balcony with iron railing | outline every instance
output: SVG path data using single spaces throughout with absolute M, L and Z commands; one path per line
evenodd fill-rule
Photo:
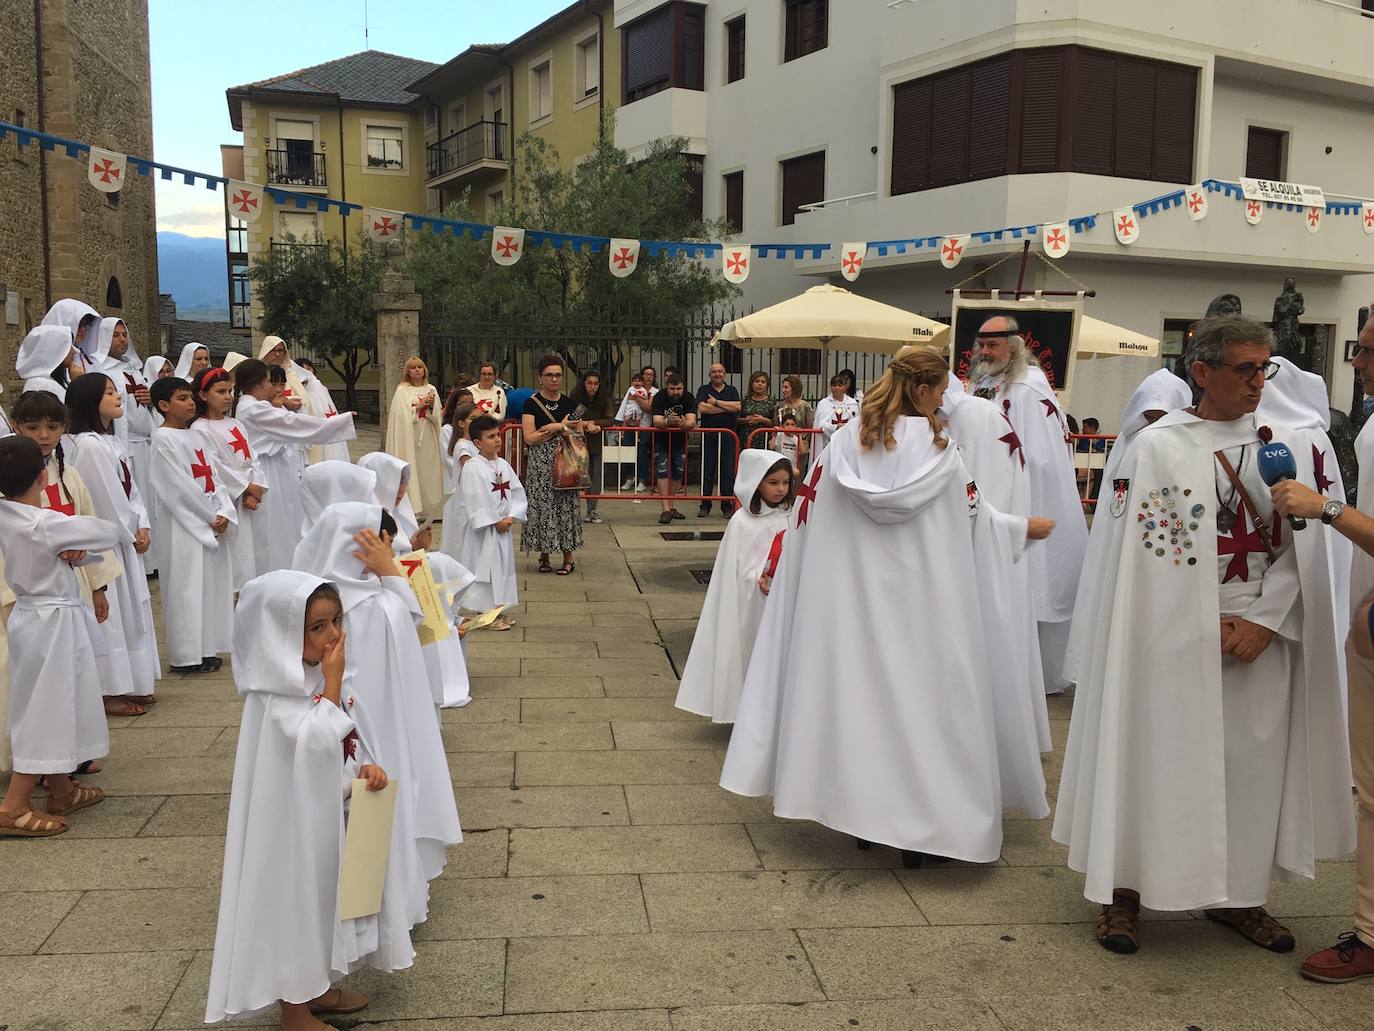
M 426 175 L 432 186 L 437 179 L 449 177 L 456 178 L 485 169 L 506 170 L 509 166 L 509 150 L 508 125 L 503 122 L 481 120 L 455 132 L 426 147 Z
M 268 184 L 315 188 L 327 188 L 324 153 L 291 149 L 267 150 Z

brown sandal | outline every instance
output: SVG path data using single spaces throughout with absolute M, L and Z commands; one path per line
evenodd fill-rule
M 358 992 L 335 987 L 330 989 L 320 997 L 307 1005 L 310 1012 L 317 1016 L 331 1014 L 349 1014 L 359 1012 L 368 1005 L 367 997 Z M 333 1002 L 328 1001 L 332 996 Z
M 48 812 L 55 815 L 61 815 L 92 806 L 102 801 L 105 797 L 101 789 L 93 787 L 87 787 L 73 782 L 73 793 L 65 803 L 60 800 L 50 791 L 48 799 Z
M 1274 953 L 1288 953 L 1294 950 L 1296 942 L 1292 933 L 1272 918 L 1263 907 L 1247 908 L 1218 908 L 1205 910 L 1204 914 L 1208 919 L 1231 928 L 1252 943 Z
M 158 700 L 156 695 L 146 694 L 144 695 L 128 695 L 120 696 L 122 699 L 132 704 L 146 707 L 155 704 Z
M 1116 889 L 1113 893 L 1113 902 L 1103 907 L 1097 919 L 1096 936 L 1100 944 L 1109 951 L 1127 955 L 1134 954 L 1139 948 L 1139 924 L 1140 905 L 1138 893 L 1127 889 Z
M 118 717 L 125 717 L 140 716 L 147 713 L 146 706 L 132 701 L 122 696 L 115 696 L 104 699 L 104 708 L 107 716 Z
M 61 818 L 30 808 L 17 816 L 0 811 L 0 836 L 19 837 L 45 837 L 64 833 L 68 828 L 67 822 Z

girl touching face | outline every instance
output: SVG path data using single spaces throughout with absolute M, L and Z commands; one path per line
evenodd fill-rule
M 313 599 L 307 607 L 302 658 L 305 663 L 312 666 L 319 664 L 327 650 L 337 642 L 342 634 L 342 609 L 338 599 L 329 595 L 321 595 Z

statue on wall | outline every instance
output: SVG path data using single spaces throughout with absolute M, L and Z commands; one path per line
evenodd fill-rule
M 1242 305 L 1240 297 L 1233 293 L 1223 293 L 1215 297 L 1209 304 L 1205 314 L 1204 318 L 1234 316 L 1242 315 Z
M 1296 290 L 1294 277 L 1285 278 L 1282 291 L 1274 300 L 1272 327 L 1276 342 L 1274 353 L 1287 358 L 1306 370 L 1310 362 L 1303 357 L 1304 344 L 1299 329 L 1299 318 L 1305 311 L 1303 295 Z

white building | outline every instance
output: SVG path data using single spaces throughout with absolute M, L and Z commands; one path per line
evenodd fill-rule
M 617 143 L 632 150 L 665 135 L 685 136 L 704 162 L 704 213 L 740 224 L 739 240 L 755 244 L 892 240 L 1032 225 L 1125 207 L 1207 179 L 1268 178 L 1321 186 L 1329 200 L 1374 196 L 1374 21 L 1337 0 L 1277 0 L 1260 8 L 1239 1 L 981 0 L 615 0 L 615 26 L 623 32 L 625 94 L 617 118 Z M 1219 293 L 1238 293 L 1248 314 L 1268 321 L 1285 276 L 1296 276 L 1313 346 L 1326 347 L 1328 380 L 1336 408 L 1349 408 L 1353 379 L 1343 343 L 1356 335 L 1359 308 L 1374 299 L 1374 242 L 1357 215 L 1326 215 L 1318 233 L 1310 234 L 1301 212 L 1267 209 L 1258 225 L 1247 224 L 1242 201 L 1213 192 L 1208 217 L 1195 223 L 1181 207 L 1147 216 L 1130 248 L 1116 242 L 1109 216 L 1075 237 L 1061 268 L 1096 291 L 1086 313 L 1162 339 L 1174 354 L 1185 329 Z M 946 271 L 931 247 L 869 258 L 854 290 L 915 311 L 949 311 L 946 289 L 1022 247 L 1010 237 L 984 245 L 974 239 L 960 267 Z M 1096 415 L 1110 432 L 1133 385 L 1164 360 L 1122 358 L 1079 364 L 1071 407 L 1076 416 Z M 839 282 L 837 249 L 821 260 L 757 260 L 745 288 L 745 304 L 766 305 L 826 278 Z M 1033 257 L 1028 267 L 1027 288 L 1073 289 Z M 1015 258 L 987 276 L 986 286 L 1015 286 Z

